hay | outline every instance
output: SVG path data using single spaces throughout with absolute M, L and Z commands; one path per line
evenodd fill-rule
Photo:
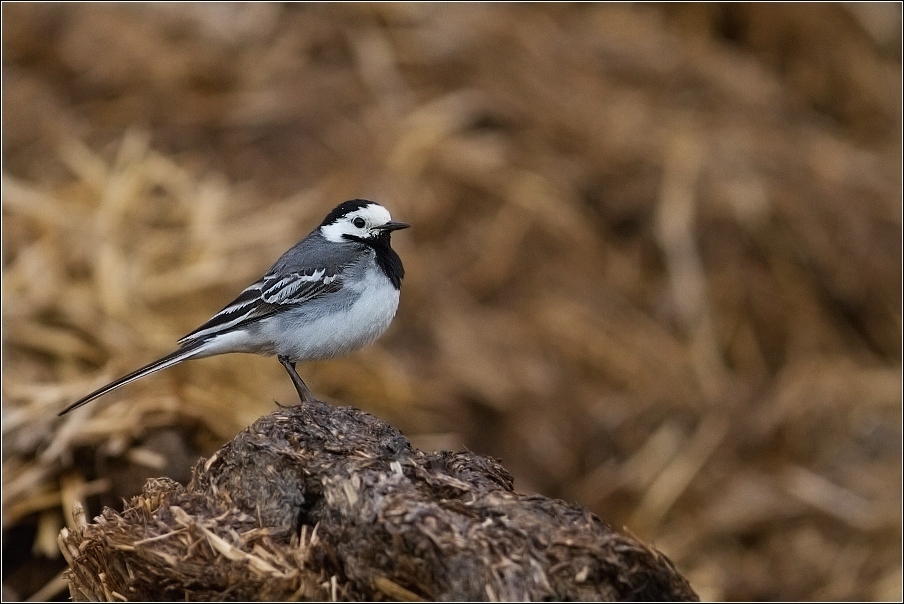
M 133 495 L 151 475 L 186 481 L 190 466 L 294 393 L 277 362 L 239 354 L 193 362 L 143 380 L 62 419 L 55 413 L 87 391 L 160 355 L 234 296 L 342 199 L 374 196 L 413 227 L 394 241 L 407 269 L 398 318 L 378 344 L 351 357 L 301 368 L 315 394 L 377 413 L 423 444 L 501 457 L 520 490 L 578 501 L 615 526 L 626 526 L 667 553 L 704 599 L 900 599 L 901 407 L 900 13 L 879 6 L 365 5 L 53 5 L 3 4 L 3 506 L 4 536 L 4 592 L 27 597 L 50 583 L 64 564 L 45 559 L 49 527 L 72 526 L 71 505 L 78 501 L 91 517 Z

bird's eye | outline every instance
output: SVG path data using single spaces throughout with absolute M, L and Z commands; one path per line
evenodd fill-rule
M 360 217 L 356 217 L 353 221 L 353 225 L 358 228 L 363 228 L 366 224 L 364 219 Z

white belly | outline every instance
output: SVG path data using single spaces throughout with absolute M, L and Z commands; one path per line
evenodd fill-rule
M 321 308 L 317 318 L 312 319 L 302 310 L 296 313 L 286 313 L 262 321 L 260 335 L 273 344 L 272 353 L 285 356 L 294 361 L 319 360 L 347 354 L 371 343 L 386 330 L 394 317 L 399 303 L 399 290 L 395 289 L 387 278 L 376 268 L 367 272 L 357 288 L 350 293 L 361 292 L 354 303 L 344 308 L 337 305 L 333 310 L 328 306 Z

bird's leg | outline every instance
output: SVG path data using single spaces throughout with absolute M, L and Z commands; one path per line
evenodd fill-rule
M 315 400 L 310 390 L 303 381 L 295 369 L 296 363 L 290 361 L 286 356 L 278 355 L 278 359 L 287 371 L 299 396 L 301 404 L 314 401 Z

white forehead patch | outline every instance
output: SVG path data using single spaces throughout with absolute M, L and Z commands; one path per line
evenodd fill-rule
M 342 236 L 348 234 L 366 238 L 374 233 L 374 228 L 385 224 L 391 221 L 391 215 L 385 207 L 375 203 L 371 203 L 339 218 L 331 224 L 320 227 L 321 232 L 327 240 L 338 243 L 348 241 Z M 364 224 L 361 228 L 354 224 L 357 217 L 364 220 Z

